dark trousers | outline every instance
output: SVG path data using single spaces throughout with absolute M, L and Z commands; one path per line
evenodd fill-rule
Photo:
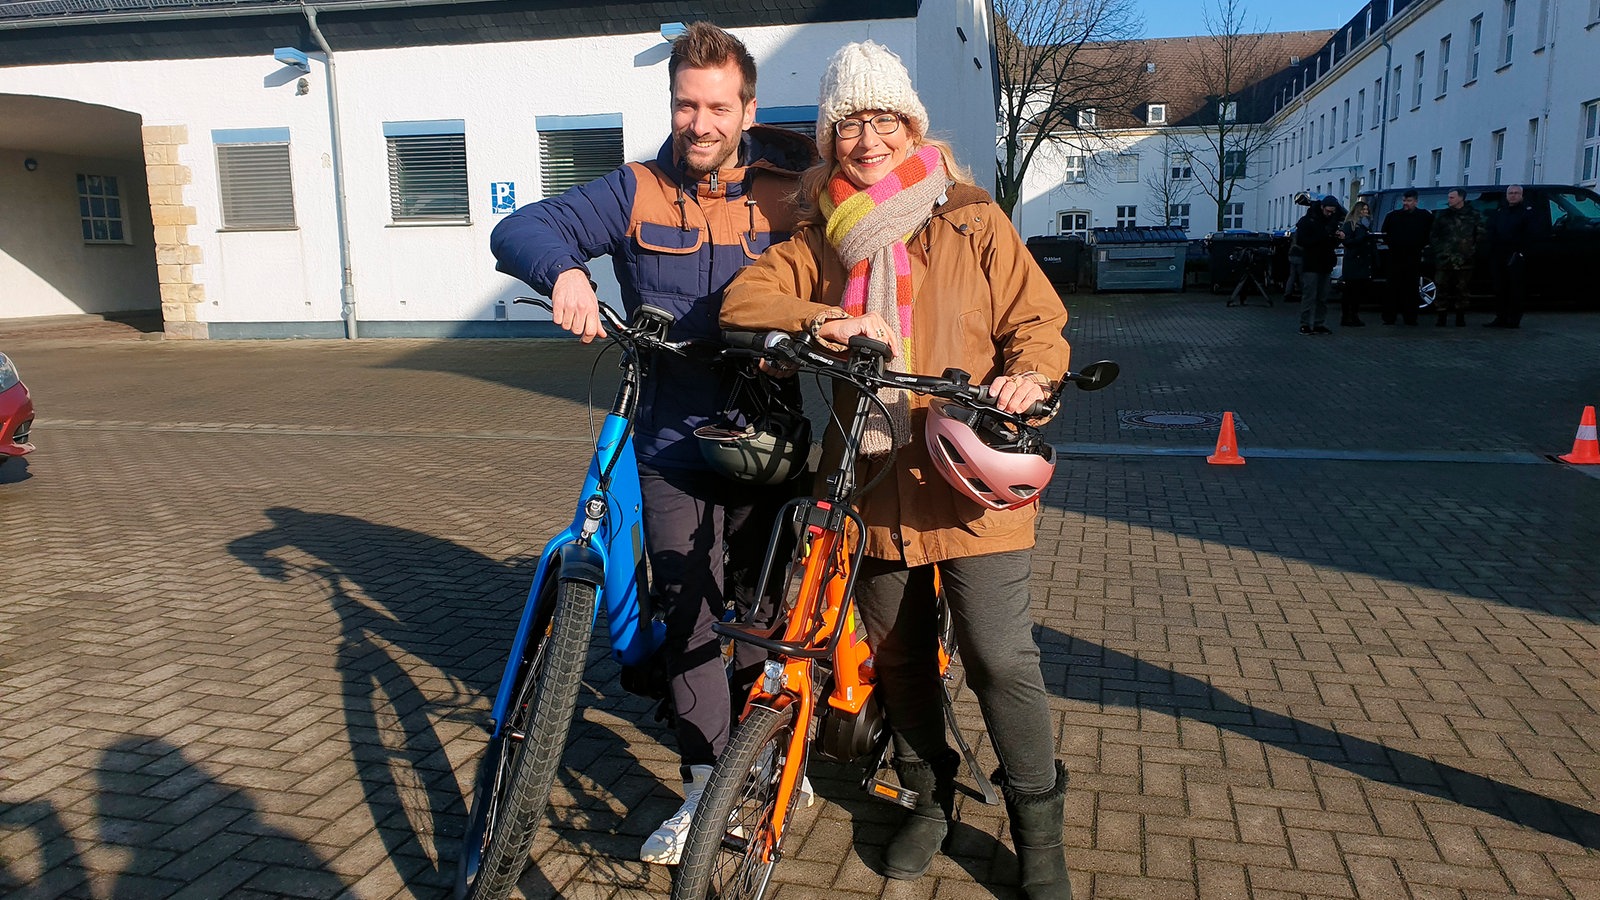
M 730 605 L 741 613 L 750 607 L 777 507 L 789 496 L 788 488 L 763 488 L 725 478 L 711 471 L 651 467 L 639 464 L 648 553 L 652 572 L 651 599 L 654 610 L 664 613 L 667 635 L 661 650 L 670 681 L 669 691 L 677 716 L 677 736 L 683 766 L 712 764 L 726 745 L 734 716 L 732 698 L 745 699 L 737 686 L 749 687 L 765 658 L 764 651 L 742 642 L 736 644 L 734 665 L 735 689 L 731 692 L 719 640 L 712 628 Z
M 1360 321 L 1359 313 L 1361 304 L 1370 295 L 1373 282 L 1369 278 L 1345 279 L 1341 293 L 1341 325 L 1349 325 Z
M 1054 787 L 1055 733 L 1040 665 L 1040 652 L 1033 637 L 1030 593 L 1031 551 L 1026 550 L 941 561 L 938 567 L 968 685 L 976 694 L 990 739 L 1010 784 L 1025 792 L 1042 792 Z M 903 760 L 932 760 L 947 749 L 937 652 L 938 634 L 933 564 L 908 569 L 903 562 L 866 558 L 857 577 L 856 602 L 873 648 L 879 695 L 894 735 L 896 755 Z
M 1407 254 L 1401 251 L 1391 253 L 1382 318 L 1385 323 L 1392 324 L 1399 318 L 1409 325 L 1416 325 L 1419 302 L 1418 286 L 1421 275 L 1421 263 L 1415 254 Z
M 1312 272 L 1306 271 L 1301 274 L 1301 305 L 1300 322 L 1301 326 L 1321 327 L 1325 324 L 1328 302 L 1331 291 L 1331 274 L 1327 272 Z
M 1497 262 L 1495 269 L 1496 311 L 1496 319 L 1505 324 L 1514 326 L 1519 325 L 1522 317 L 1526 294 L 1526 267 L 1524 255 L 1517 253 Z

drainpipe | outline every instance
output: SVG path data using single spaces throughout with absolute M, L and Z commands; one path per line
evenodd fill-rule
M 317 10 L 302 0 L 301 6 L 311 34 L 325 55 L 332 149 L 332 159 L 336 206 L 336 221 L 339 240 L 342 275 L 341 292 L 341 315 L 345 324 L 345 337 L 352 340 L 358 338 L 358 321 L 347 219 L 342 146 L 335 66 L 332 50 L 317 24 Z
M 1553 24 L 1559 21 L 1559 0 L 1551 0 L 1548 15 L 1548 30 L 1543 36 L 1546 42 L 1545 55 L 1546 70 L 1544 100 L 1541 112 L 1539 130 L 1534 147 L 1528 148 L 1531 156 L 1527 170 L 1529 174 L 1528 180 L 1536 183 L 1544 180 L 1544 161 L 1538 145 L 1547 143 L 1551 108 L 1553 104 L 1553 83 L 1556 70 L 1557 34 L 1559 29 Z
M 1381 108 L 1380 139 L 1377 164 L 1378 180 L 1382 183 L 1386 173 L 1386 146 L 1387 124 L 1390 119 L 1390 112 L 1388 108 L 1392 94 L 1390 82 L 1392 75 L 1392 47 L 1386 38 L 1392 18 L 1385 20 L 1380 36 L 1380 44 L 1385 50 L 1385 61 L 1383 81 L 1383 96 L 1381 100 Z M 1383 184 L 1383 189 L 1392 189 L 1394 184 Z

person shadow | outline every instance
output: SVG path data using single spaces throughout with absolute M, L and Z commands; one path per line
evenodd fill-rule
M 85 895 L 89 893 L 88 873 L 81 858 L 78 845 L 64 821 L 60 810 L 48 798 L 0 805 L 0 843 L 9 849 L 0 858 L 0 896 L 17 900 Z M 16 836 L 30 832 L 37 859 L 32 863 L 18 850 L 29 845 Z
M 531 560 L 501 562 L 451 541 L 350 516 L 276 507 L 265 510 L 271 526 L 230 543 L 229 552 L 268 579 L 310 578 L 318 583 L 341 627 L 335 659 L 344 684 L 341 698 L 348 741 L 370 816 L 388 854 L 409 883 L 444 888 L 451 886 L 467 809 L 447 747 L 449 737 L 487 723 L 486 702 L 496 688 L 513 628 L 533 570 Z

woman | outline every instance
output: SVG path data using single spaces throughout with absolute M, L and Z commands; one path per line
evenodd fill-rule
M 1359 309 L 1362 302 L 1370 299 L 1375 249 L 1370 208 L 1366 201 L 1357 201 L 1345 221 L 1343 229 L 1345 237 L 1342 275 L 1341 308 L 1341 326 L 1361 328 L 1365 324 L 1359 317 Z
M 771 248 L 729 286 L 720 315 L 725 327 L 754 330 L 812 331 L 823 343 L 841 347 L 853 335 L 868 335 L 893 345 L 898 369 L 935 375 L 952 366 L 969 371 L 1005 411 L 1020 412 L 1042 398 L 1068 365 L 1064 307 L 1002 210 L 955 164 L 946 144 L 929 139 L 927 115 L 899 58 L 875 42 L 848 44 L 832 58 L 821 85 L 817 131 L 822 162 L 800 180 L 804 222 L 791 240 Z M 1019 856 L 1024 892 L 1034 900 L 1071 897 L 1062 841 L 1065 770 L 1055 759 L 1054 729 L 1032 632 L 1029 581 L 1036 509 L 992 510 L 959 492 L 937 474 L 922 436 L 929 402 L 916 394 L 886 394 L 900 443 L 889 474 L 860 504 L 868 528 L 856 599 L 874 646 L 879 689 L 894 731 L 897 771 L 903 786 L 918 793 L 917 805 L 885 849 L 885 874 L 905 880 L 922 876 L 949 831 L 959 757 L 948 747 L 940 704 L 933 570 L 937 562 L 967 673 L 1001 763 L 1000 776 Z M 866 484 L 884 466 L 891 431 L 878 420 L 863 442 L 860 482 Z M 854 408 L 848 388 L 835 396 L 836 407 Z M 841 445 L 837 427 L 829 427 L 828 444 L 836 455 Z

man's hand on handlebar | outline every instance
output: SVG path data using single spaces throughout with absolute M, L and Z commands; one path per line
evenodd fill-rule
M 862 335 L 888 345 L 891 350 L 891 360 L 900 358 L 899 342 L 896 336 L 897 329 L 889 325 L 883 317 L 874 313 L 869 313 L 862 316 L 829 320 L 817 327 L 816 333 L 819 338 L 836 345 L 846 345 L 850 338 L 856 335 Z
M 580 337 L 583 343 L 590 343 L 595 337 L 607 337 L 601 321 L 598 297 L 583 270 L 574 268 L 562 272 L 556 279 L 551 294 L 553 319 L 555 324 Z
M 1033 379 L 1023 376 L 1000 376 L 988 385 L 989 394 L 997 408 L 1006 413 L 1016 414 L 1025 412 L 1048 397 L 1047 389 Z

